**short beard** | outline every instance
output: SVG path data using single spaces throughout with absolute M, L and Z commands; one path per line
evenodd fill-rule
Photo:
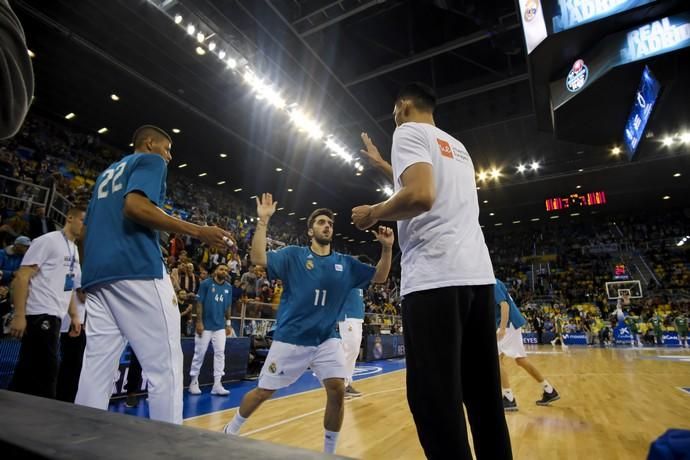
M 314 234 L 313 240 L 318 244 L 324 246 L 328 245 L 332 242 L 332 238 L 330 237 L 319 237 L 315 235 Z

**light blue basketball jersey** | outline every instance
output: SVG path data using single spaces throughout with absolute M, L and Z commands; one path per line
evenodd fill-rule
M 126 218 L 123 213 L 125 197 L 132 192 L 140 192 L 157 206 L 161 206 L 164 200 L 166 188 L 167 165 L 161 156 L 154 154 L 134 153 L 109 166 L 97 179 L 87 211 L 85 222 L 87 230 L 84 246 L 84 259 L 82 263 L 82 284 L 84 288 L 107 282 L 129 279 L 159 279 L 163 277 L 163 262 L 158 232 Z
M 515 303 L 509 293 L 507 288 L 503 282 L 497 279 L 494 288 L 496 311 L 496 323 L 497 327 L 500 325 L 501 311 L 500 303 L 503 301 L 507 302 L 509 306 L 509 318 L 508 325 L 512 324 L 515 329 L 522 327 L 527 322 L 519 311 Z
M 232 304 L 232 287 L 229 283 L 225 282 L 221 284 L 216 283 L 211 277 L 201 282 L 197 296 L 198 300 L 203 306 L 202 317 L 204 329 L 211 331 L 221 330 L 225 328 L 225 315 L 227 310 Z
M 282 279 L 284 287 L 277 315 L 277 325 L 273 340 L 303 346 L 317 346 L 329 339 L 339 336 L 335 328 L 337 320 L 340 318 L 344 303 L 351 290 L 368 286 L 376 271 L 374 267 L 361 263 L 353 257 L 334 252 L 327 256 L 318 256 L 307 247 L 289 246 L 283 249 L 268 252 L 268 274 L 273 279 Z
M 343 311 L 340 318 L 340 322 L 346 319 L 357 319 L 364 320 L 364 312 L 365 308 L 363 294 L 363 289 L 353 289 L 348 295 L 343 306 Z

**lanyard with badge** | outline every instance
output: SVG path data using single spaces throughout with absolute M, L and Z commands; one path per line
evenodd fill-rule
M 63 237 L 67 245 L 67 250 L 70 262 L 69 271 L 65 278 L 64 290 L 65 292 L 74 290 L 74 278 L 75 276 L 74 271 L 74 267 L 76 259 L 76 251 L 70 249 L 69 241 L 66 236 L 64 232 L 62 232 Z

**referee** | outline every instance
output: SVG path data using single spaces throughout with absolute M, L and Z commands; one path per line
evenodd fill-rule
M 369 228 L 380 220 L 397 220 L 401 252 L 402 280 L 401 284 L 403 325 L 406 350 L 408 402 L 416 425 L 420 441 L 428 458 L 472 458 L 462 406 L 464 402 L 473 436 L 474 451 L 478 459 L 512 459 L 509 435 L 502 405 L 495 326 L 494 285 L 495 279 L 489 254 L 478 220 L 479 210 L 473 163 L 463 144 L 435 126 L 433 113 L 437 101 L 433 90 L 422 84 L 412 83 L 403 88 L 396 99 L 394 108 L 395 130 L 392 146 L 392 166 L 384 161 L 366 134 L 361 135 L 367 149 L 362 153 L 394 182 L 395 194 L 383 203 L 355 207 L 352 212 L 352 220 L 359 229 Z
M 55 399 L 58 371 L 58 346 L 62 320 L 69 310 L 73 336 L 79 336 L 81 329 L 81 320 L 77 312 L 76 301 L 74 292 L 81 277 L 79 257 L 75 241 L 76 237 L 81 234 L 85 210 L 78 208 L 73 208 L 68 211 L 64 230 L 51 232 L 35 239 L 24 257 L 21 267 L 17 270 L 13 284 L 13 300 L 15 311 L 10 327 L 10 334 L 14 337 L 23 339 L 18 362 L 9 389 L 15 391 Z

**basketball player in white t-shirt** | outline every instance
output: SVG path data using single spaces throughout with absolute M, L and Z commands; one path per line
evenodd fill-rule
M 512 459 L 509 436 L 502 404 L 494 318 L 494 274 L 488 250 L 478 220 L 479 210 L 473 163 L 463 144 L 435 126 L 433 113 L 437 99 L 433 90 L 422 84 L 414 83 L 404 87 L 395 100 L 394 117 L 397 128 L 393 136 L 392 166 L 384 161 L 366 134 L 361 135 L 368 151 L 362 152 L 394 181 L 395 194 L 386 201 L 372 206 L 366 205 L 354 208 L 352 214 L 353 223 L 360 229 L 370 228 L 378 221 L 397 220 L 401 252 L 402 280 L 401 284 L 403 320 L 407 367 L 407 397 L 422 445 L 428 458 L 472 458 L 462 406 L 464 402 L 473 435 L 474 451 L 479 459 Z

